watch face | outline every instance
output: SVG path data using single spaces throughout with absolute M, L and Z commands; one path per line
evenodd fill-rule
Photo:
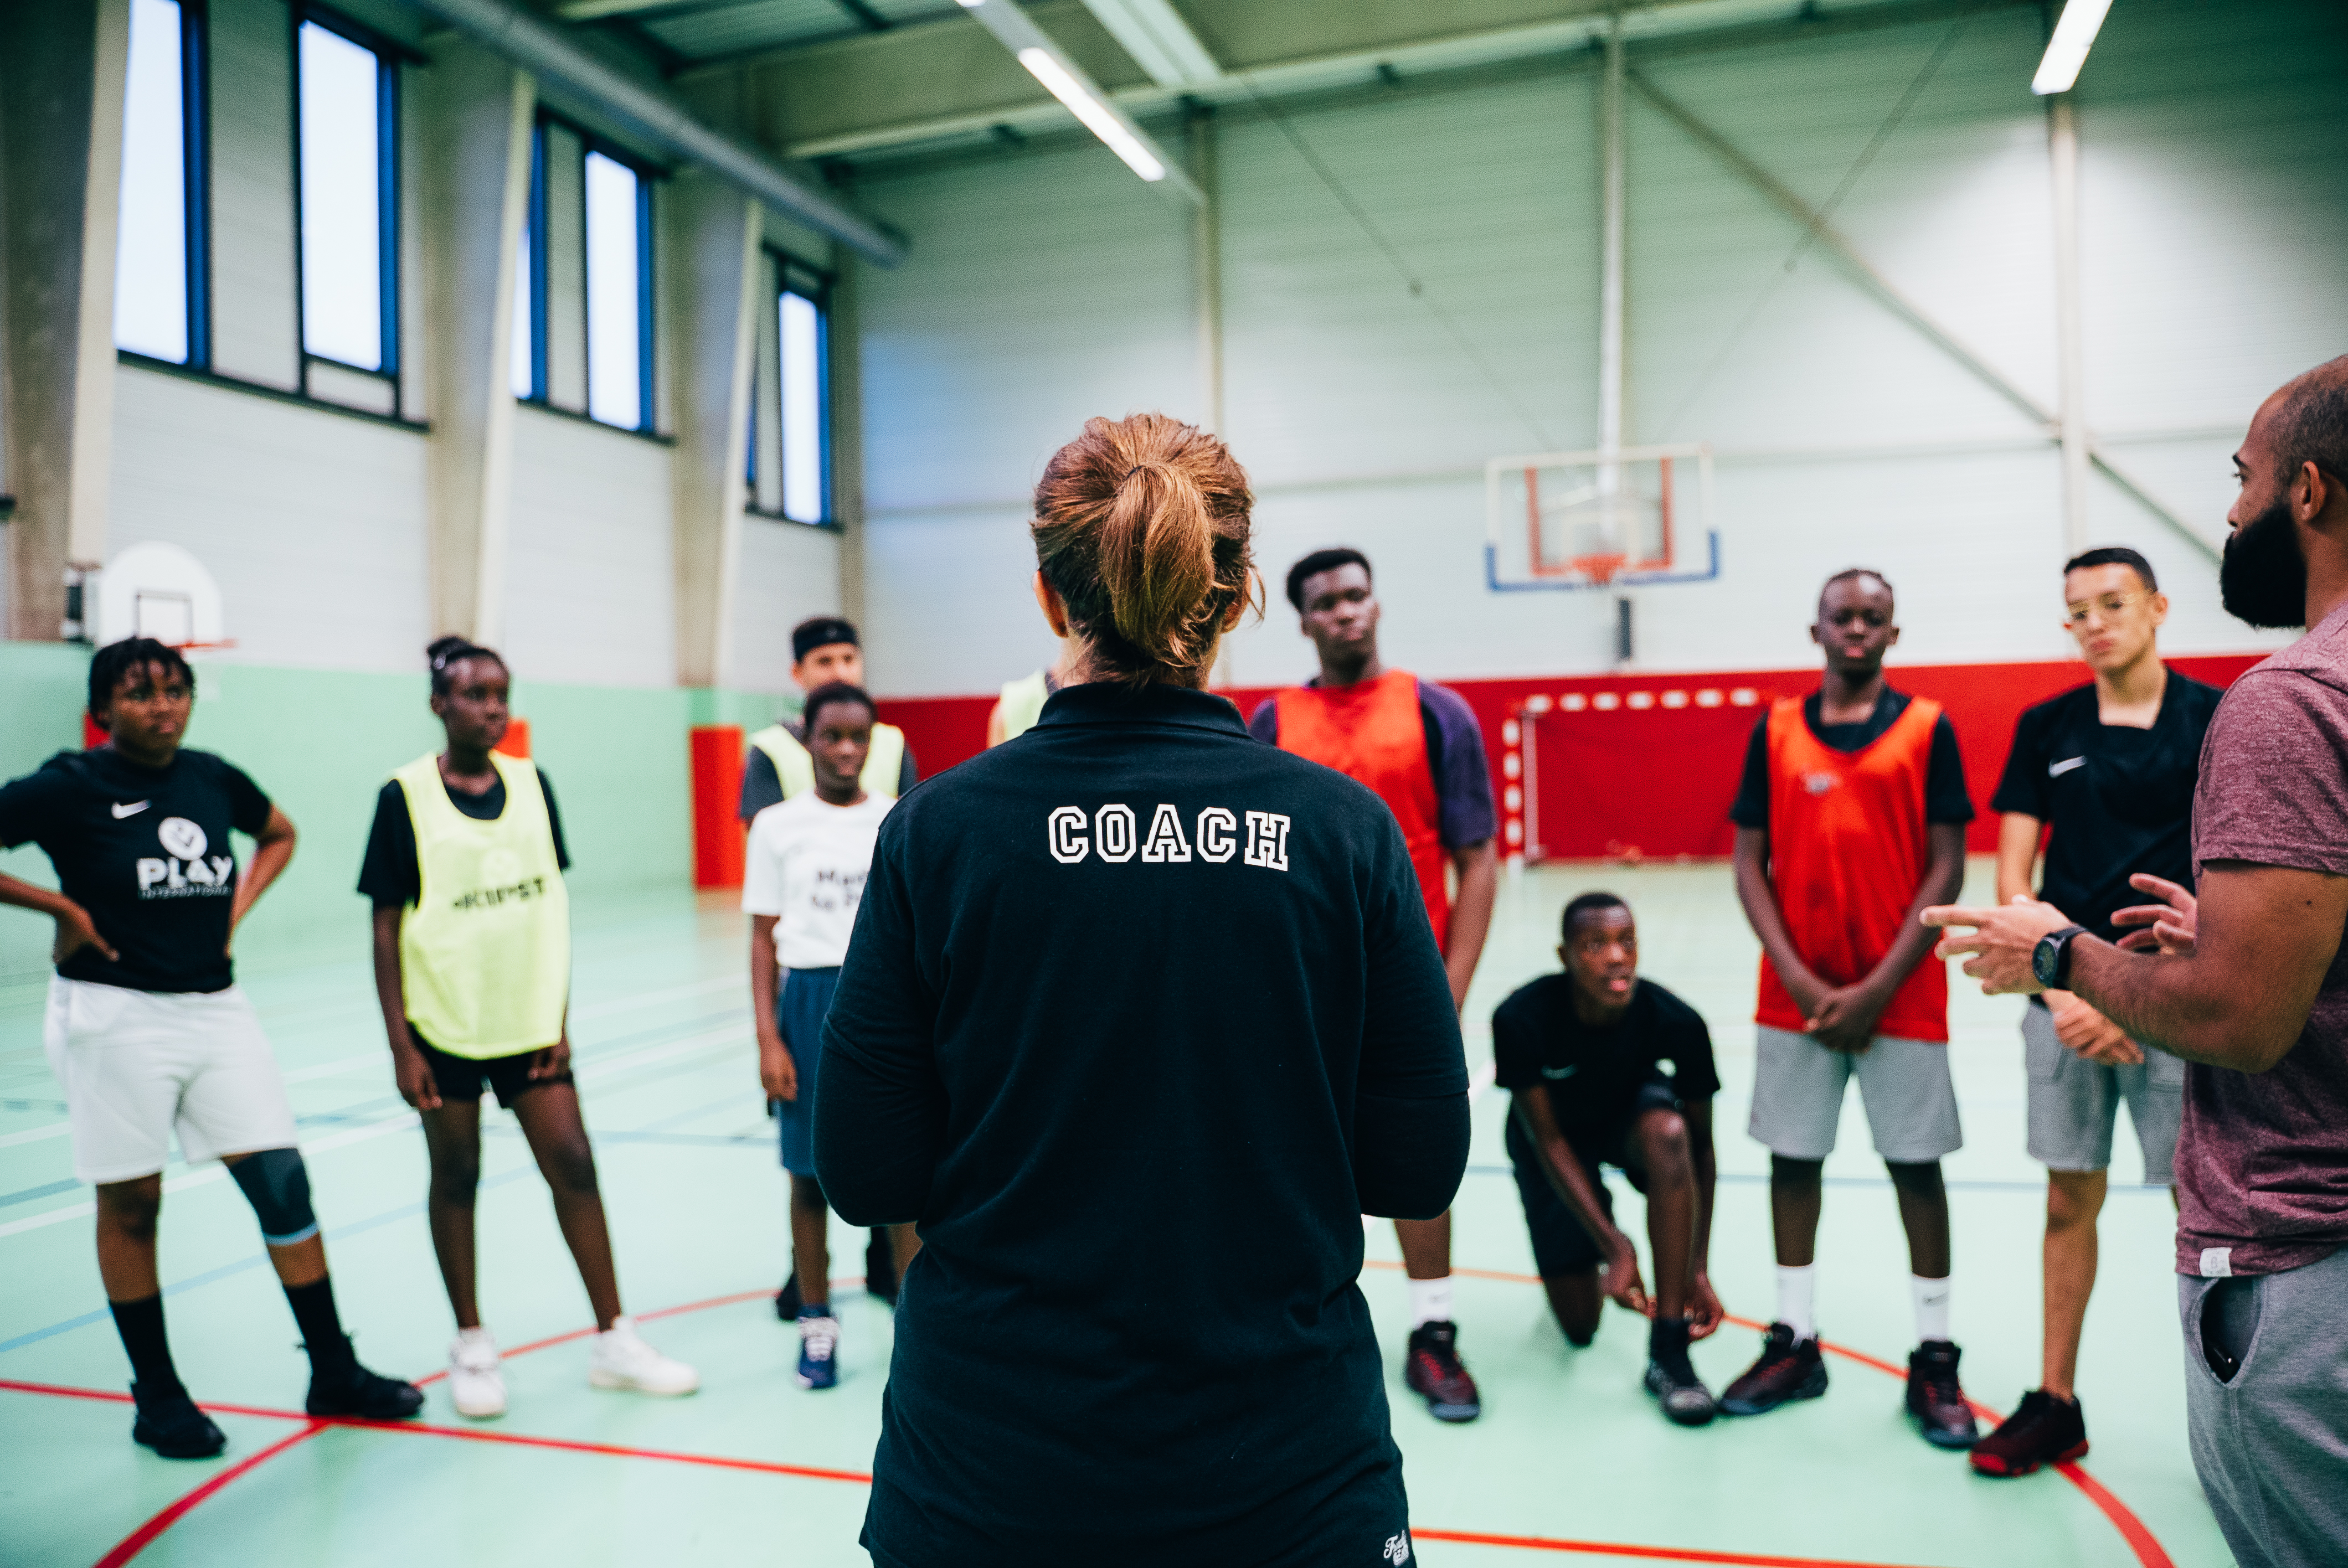
M 2042 938 L 2034 949 L 2032 966 L 2034 978 L 2043 985 L 2054 985 L 2059 962 L 2060 948 L 2056 937 Z

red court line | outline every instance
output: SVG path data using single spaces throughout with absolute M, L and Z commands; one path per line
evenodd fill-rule
M 326 1423 L 314 1422 L 222 1470 L 166 1507 L 125 1537 L 97 1562 L 96 1568 L 122 1568 L 187 1512 L 252 1470 L 315 1436 Z
M 1746 1553 L 1468 1532 L 1436 1530 L 1412 1526 L 1414 1542 L 1437 1542 L 1498 1546 L 1569 1553 L 1730 1566 L 1734 1568 L 1906 1568 L 1902 1565 L 1849 1560 Z
M 2155 1535 L 2127 1505 L 2075 1461 L 2065 1461 L 2054 1467 L 2105 1515 L 2134 1553 L 2141 1568 L 2175 1568 L 2175 1564 Z M 1818 1341 L 1823 1350 L 1890 1375 L 1906 1378 L 1907 1368 L 1865 1353 L 1822 1338 Z M 1470 1268 L 1454 1268 L 1455 1275 L 1505 1282 L 1540 1285 L 1538 1275 Z M 1724 1320 L 1739 1327 L 1766 1333 L 1769 1325 L 1729 1314 Z M 1995 1409 L 1968 1399 L 1977 1416 L 1994 1423 L 2003 1418 Z M 1398 1271 L 1403 1266 L 1398 1261 L 1365 1260 L 1365 1267 Z
M 159 1512 L 101 1559 L 95 1568 L 119 1568 L 187 1512 L 239 1476 L 331 1426 L 345 1426 L 615 1457 L 634 1458 L 870 1485 L 868 1472 L 417 1423 L 312 1418 L 300 1412 L 242 1405 L 202 1403 L 206 1410 L 249 1417 L 304 1421 L 304 1429 L 230 1467 Z M 1899 1568 L 1895 1565 L 1844 1560 L 1717 1553 L 1700 1550 L 1413 1528 L 1415 1535 L 1428 1540 L 1563 1553 L 1758 1568 Z M 2054 1466 L 2107 1518 L 2134 1552 L 2142 1568 L 2174 1568 L 2174 1563 L 2149 1529 L 2118 1499 L 2075 1461 Z M 129 1394 L 0 1378 L 0 1390 L 130 1403 Z M 638 1321 L 654 1320 L 772 1296 L 763 1288 L 648 1311 Z M 1890 1375 L 1906 1377 L 1905 1368 L 1858 1350 L 1820 1339 L 1821 1348 Z M 516 1356 L 585 1337 L 596 1331 L 589 1327 L 534 1340 L 503 1353 Z M 1457 1267 L 1455 1275 L 1513 1283 L 1540 1284 L 1538 1275 Z M 1729 1314 L 1725 1321 L 1759 1331 L 1767 1326 Z M 1400 1263 L 1366 1259 L 1366 1268 L 1400 1269 Z M 1977 1413 L 1994 1421 L 1998 1413 L 1973 1401 Z M 416 1381 L 419 1387 L 446 1377 L 445 1369 Z
M 219 1413 L 311 1422 L 310 1427 L 214 1479 L 199 1493 L 191 1493 L 124 1542 L 98 1568 L 119 1568 L 179 1516 L 244 1470 L 327 1427 L 345 1427 L 609 1457 L 649 1460 L 719 1469 L 870 1485 L 870 1472 L 804 1465 L 407 1421 L 379 1421 L 349 1418 L 311 1419 L 299 1412 L 239 1405 L 207 1403 L 201 1408 Z M 1413 1527 L 1414 1539 L 1643 1560 L 1724 1565 L 1727 1568 L 1910 1568 L 1905 1565 L 1838 1559 L 1768 1555 Z M 0 1380 L 0 1389 L 129 1403 L 129 1395 L 67 1387 Z

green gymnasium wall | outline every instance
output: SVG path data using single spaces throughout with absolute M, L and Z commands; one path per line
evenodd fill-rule
M 188 743 L 224 756 L 250 773 L 296 824 L 301 838 L 294 862 L 239 934 L 238 958 L 245 966 L 366 951 L 367 913 L 354 889 L 376 794 L 393 769 L 441 743 L 422 676 L 290 669 L 199 660 L 198 697 Z M 714 690 L 620 688 L 517 682 L 514 710 L 530 721 L 533 755 L 551 781 L 574 865 L 570 884 L 582 897 L 691 887 L 691 834 L 687 733 L 695 723 L 740 723 L 747 731 L 769 723 L 787 705 L 779 695 Z M 88 650 L 68 645 L 7 641 L 0 643 L 0 777 L 20 777 L 57 751 L 80 747 Z M 50 923 L 18 910 L 0 908 L 0 984 L 33 982 L 46 973 Z M 0 871 L 54 886 L 46 858 L 29 845 L 0 856 Z

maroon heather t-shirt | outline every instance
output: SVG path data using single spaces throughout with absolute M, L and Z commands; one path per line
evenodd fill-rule
M 2348 1243 L 2348 943 L 2332 960 L 2302 1035 L 2278 1066 L 2262 1075 L 2189 1063 L 2175 1169 L 2180 1204 L 2177 1270 L 2185 1275 L 2266 1275 L 2316 1263 Z M 2194 811 L 2195 872 L 2216 860 L 2348 875 L 2348 607 L 2343 607 L 2301 640 L 2245 673 L 2223 697 L 2206 738 Z

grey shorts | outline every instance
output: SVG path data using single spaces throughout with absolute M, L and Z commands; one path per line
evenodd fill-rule
M 2030 1155 L 2057 1172 L 2100 1172 L 2109 1166 L 2118 1106 L 2125 1100 L 2143 1156 L 2146 1185 L 2172 1184 L 2172 1159 L 2179 1130 L 2186 1063 L 2178 1058 L 2147 1047 L 2143 1062 L 2133 1066 L 2112 1066 L 2086 1061 L 2060 1044 L 2049 1009 L 2034 999 L 2024 1012 L 2022 1028 L 2028 1082 L 2027 1149 Z
M 2348 1534 L 2348 1426 L 2341 1415 L 2348 1407 L 2348 1248 L 2315 1263 L 2271 1276 L 2178 1279 L 2183 1331 L 2189 1445 L 2196 1469 L 2222 1533 L 2241 1568 L 2338 1568 Z M 2213 1364 L 2213 1348 L 2230 1362 L 2230 1377 Z
M 1757 1063 L 1748 1132 L 1776 1154 L 1792 1159 L 1822 1160 L 1834 1149 L 1841 1110 L 1850 1079 L 1857 1077 L 1876 1153 L 1890 1163 L 1931 1163 L 1962 1147 L 1962 1136 L 1945 1044 L 1878 1035 L 1867 1051 L 1855 1053 L 1828 1050 L 1805 1035 L 1764 1025 L 1757 1027 Z

